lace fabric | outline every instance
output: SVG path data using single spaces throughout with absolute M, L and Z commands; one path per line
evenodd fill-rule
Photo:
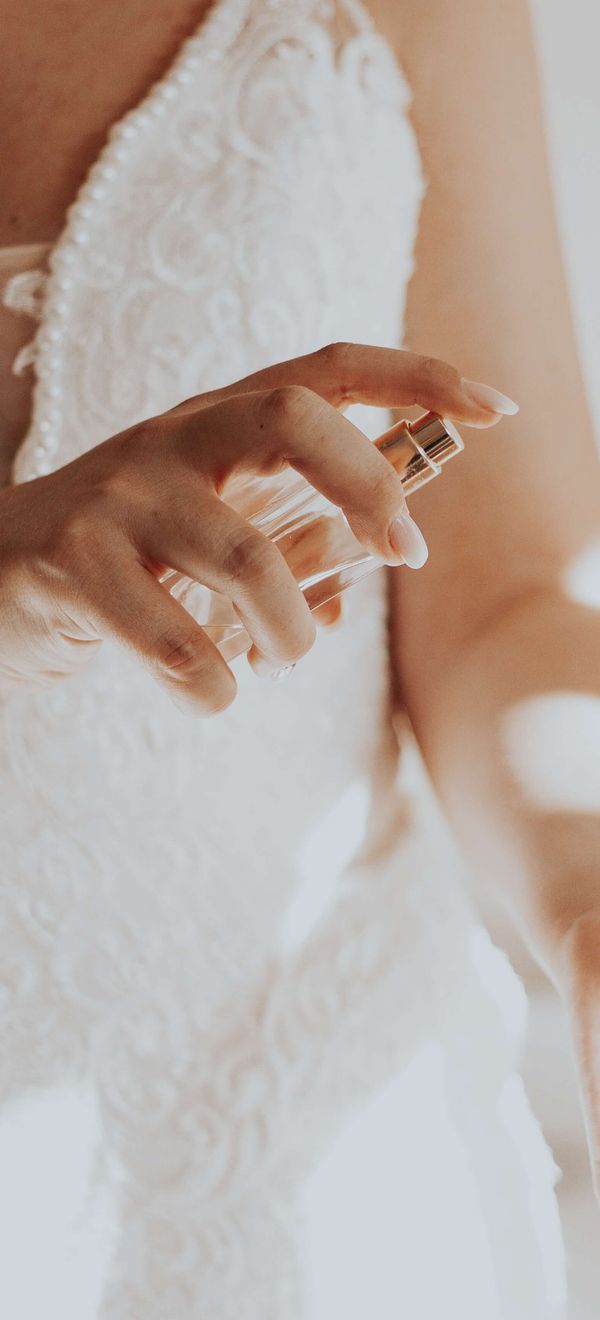
M 312 349 L 324 341 L 325 326 L 317 311 L 346 288 L 339 314 L 351 337 L 368 308 L 373 328 L 381 324 L 377 286 L 362 255 L 366 212 L 373 196 L 398 199 L 398 180 L 404 173 L 417 197 L 424 188 L 413 141 L 397 114 L 411 97 L 404 77 L 365 11 L 353 3 L 253 4 L 246 0 L 220 0 L 145 101 L 118 123 L 69 212 L 68 222 L 50 257 L 51 274 L 44 292 L 44 322 L 35 340 L 36 381 L 33 422 L 14 467 L 16 481 L 41 474 L 132 421 L 154 413 L 203 388 L 211 388 L 277 358 Z M 111 324 L 112 360 L 99 344 L 93 382 L 76 359 L 83 319 L 86 339 L 91 331 L 82 301 L 92 288 L 98 306 L 97 325 Z M 412 260 L 404 226 L 393 212 L 383 224 L 389 268 L 396 271 Z M 397 339 L 399 299 L 388 323 L 386 341 Z M 229 113 L 222 116 L 223 70 L 233 82 L 227 93 Z M 344 281 L 339 265 L 350 252 L 353 281 Z M 337 86 L 325 119 L 321 99 L 332 82 Z M 246 197 L 260 189 L 259 211 L 248 214 Z M 340 18 L 351 24 L 351 34 L 339 45 Z M 229 343 L 229 366 L 224 373 L 219 345 Z M 403 215 L 415 214 L 411 193 L 402 202 Z M 276 323 L 281 352 L 269 354 Z M 392 159 L 399 173 L 392 185 L 386 177 Z M 69 408 L 63 408 L 67 361 Z M 83 382 L 78 400 L 74 398 L 73 379 Z M 276 125 L 270 112 L 274 102 L 279 107 Z M 316 240 L 320 230 L 327 236 L 322 249 Z M 402 170 L 408 156 L 414 168 Z M 199 228 L 198 216 L 211 220 Z
M 477 1312 L 490 1320 L 547 1320 L 562 1314 L 562 1277 L 550 1277 L 547 1259 L 562 1252 L 553 1187 L 558 1171 L 533 1119 L 526 1153 L 518 1153 L 517 1127 L 528 1117 L 526 1098 L 516 1097 L 517 1121 L 503 1123 L 500 1103 L 515 1078 L 525 1009 L 518 980 L 482 932 L 443 849 L 436 850 L 406 784 L 391 712 L 385 573 L 380 571 L 347 593 L 343 630 L 323 632 L 285 685 L 259 683 L 241 657 L 234 665 L 239 691 L 235 704 L 213 721 L 185 722 L 129 655 L 105 643 L 90 669 L 49 690 L 0 698 L 0 796 L 2 1112 L 64 1086 L 93 1111 L 86 1183 L 45 1275 L 42 1246 L 51 1218 L 26 1243 L 37 1268 L 4 1297 L 6 1314 L 32 1316 L 34 1287 L 67 1320 L 317 1320 L 318 1308 L 304 1270 L 307 1223 L 302 1191 L 336 1135 L 406 1068 L 425 1040 L 436 1041 L 446 1062 L 446 1113 L 463 1143 L 462 1178 L 475 1180 L 480 1205 L 463 1224 L 467 1244 L 483 1231 L 489 1265 Z M 266 365 L 343 338 L 398 347 L 425 178 L 407 112 L 411 91 L 391 50 L 356 0 L 335 4 L 220 0 L 145 102 L 114 127 L 52 250 L 48 281 L 12 288 L 13 302 L 39 295 L 33 418 L 14 465 L 17 482 L 48 472 L 130 423 Z M 390 1313 L 430 1319 L 424 1282 L 422 1298 L 390 1291 Z M 347 414 L 371 436 L 385 429 L 382 411 L 356 406 Z M 456 1315 L 465 1320 L 467 1274 L 455 1285 Z M 370 1206 L 370 1233 L 382 1235 L 386 1206 Z M 87 1269 L 77 1285 L 74 1241 Z M 442 1256 L 442 1235 L 430 1243 L 433 1261 Z M 402 1189 L 408 1207 L 417 1178 Z M 381 1139 L 398 1141 L 392 1123 Z

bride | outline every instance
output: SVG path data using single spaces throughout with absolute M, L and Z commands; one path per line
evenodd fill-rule
M 571 1020 L 592 1166 L 600 1159 L 600 897 L 597 757 L 593 757 L 600 663 L 598 613 L 573 591 L 574 574 L 599 535 L 598 468 L 552 202 L 534 50 L 525 1 L 243 0 L 7 2 L 1 60 L 6 113 L 2 122 L 0 512 L 0 927 L 2 1312 L 14 1320 L 347 1320 L 444 1317 L 543 1320 L 564 1315 L 565 1284 L 553 1162 L 518 1075 L 525 992 L 507 960 L 492 944 L 467 898 L 463 866 L 470 865 L 504 902 L 561 996 Z M 236 478 L 298 472 L 340 508 L 381 569 L 312 612 L 281 551 L 226 501 Z M 407 506 L 400 477 L 369 442 L 411 408 L 456 420 L 466 452 Z M 190 575 L 236 606 L 251 643 L 232 663 L 160 580 L 167 567 Z M 411 775 L 417 748 L 459 848 L 454 856 L 427 782 Z

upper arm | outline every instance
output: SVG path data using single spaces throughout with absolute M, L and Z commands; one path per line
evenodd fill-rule
M 449 361 L 466 376 L 489 383 L 517 400 L 521 412 L 484 431 L 462 427 L 466 450 L 435 482 L 411 498 L 411 509 L 430 543 L 430 560 L 421 571 L 388 570 L 395 618 L 395 661 L 409 698 L 427 671 L 452 662 L 452 653 L 518 595 L 557 582 L 572 559 L 598 534 L 599 485 L 598 460 L 579 358 L 553 196 L 539 76 L 527 0 L 382 0 L 369 0 L 374 20 L 394 45 L 414 94 L 410 110 L 427 182 L 415 252 L 415 270 L 408 290 L 404 347 Z

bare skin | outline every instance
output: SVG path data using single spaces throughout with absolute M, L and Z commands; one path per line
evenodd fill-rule
M 184 38 L 196 28 L 210 7 L 210 0 L 155 0 L 149 5 L 146 0 L 103 0 L 102 5 L 89 0 L 34 0 L 25 7 L 11 0 L 3 5 L 3 39 L 0 52 L 0 84 L 2 91 L 0 147 L 3 164 L 3 185 L 0 209 L 0 245 L 56 240 L 62 229 L 67 208 L 103 144 L 110 126 L 139 102 L 153 82 L 165 72 Z M 102 76 L 110 68 L 110 77 Z
M 424 200 L 407 311 L 408 342 L 421 367 L 398 352 L 397 395 L 384 388 L 387 370 L 383 357 L 366 365 L 359 346 L 307 366 L 280 364 L 277 385 L 303 385 L 306 422 L 329 426 L 351 397 L 398 407 L 432 407 L 471 425 L 490 425 L 496 417 L 466 404 L 460 376 L 492 381 L 521 404 L 519 416 L 507 419 L 493 445 L 476 442 L 444 477 L 444 499 L 426 488 L 411 503 L 432 550 L 427 566 L 417 574 L 388 570 L 391 610 L 390 644 L 399 702 L 404 703 L 448 816 L 475 866 L 504 895 L 533 950 L 556 982 L 571 1017 L 594 1174 L 600 1170 L 600 829 L 597 813 L 556 810 L 562 787 L 577 778 L 577 761 L 553 743 L 553 710 L 539 720 L 529 744 L 557 762 L 553 804 L 545 806 L 522 748 L 506 748 L 512 711 L 549 694 L 559 701 L 573 691 L 589 701 L 591 712 L 600 698 L 600 624 L 597 609 L 579 604 L 564 585 L 572 565 L 600 536 L 598 462 L 562 261 L 544 142 L 542 110 L 526 0 L 427 0 L 368 0 L 375 22 L 396 48 L 414 93 L 411 111 L 430 188 Z M 6 110 L 0 130 L 0 155 L 5 163 L 0 245 L 57 238 L 66 210 L 113 121 L 138 100 L 170 61 L 185 33 L 197 25 L 207 5 L 124 0 L 9 3 L 4 6 L 0 74 Z M 288 580 L 288 639 L 262 632 L 262 651 L 273 664 L 303 654 L 311 640 L 311 624 Z M 29 497 L 33 529 L 49 490 L 42 482 L 29 492 L 1 492 L 0 499 L 20 500 L 18 526 Z M 348 499 L 367 455 L 359 445 L 355 470 L 346 473 Z M 70 581 L 81 584 L 86 567 L 70 558 Z M 380 546 L 384 523 L 366 526 L 362 530 Z M 229 680 L 214 658 L 225 705 Z M 20 533 L 21 568 L 27 573 L 27 542 Z M 193 662 L 188 670 L 199 694 L 204 691 Z M 119 438 L 112 451 L 124 455 L 128 446 Z M 272 378 L 253 387 L 268 392 Z M 72 474 L 61 479 L 72 493 Z M 311 470 L 315 486 L 325 474 Z
M 392 612 L 391 645 L 399 698 L 405 703 L 445 811 L 476 871 L 508 907 L 527 942 L 560 991 L 572 1026 L 594 1182 L 600 1199 L 600 770 L 598 723 L 600 696 L 600 566 L 600 470 L 562 253 L 546 144 L 542 94 L 527 0 L 402 0 L 368 0 L 374 19 L 396 48 L 413 91 L 411 115 L 429 185 L 420 217 L 415 272 L 407 293 L 407 346 L 456 361 L 470 377 L 492 381 L 520 403 L 520 414 L 506 419 L 494 445 L 469 445 L 459 468 L 446 472 L 442 499 L 426 487 L 410 503 L 430 547 L 430 559 L 420 574 L 388 572 Z M 595 588 L 584 602 L 570 585 L 577 566 L 595 551 Z
M 105 441 L 48 476 L 8 488 L 0 494 L 0 682 L 47 684 L 66 676 L 92 656 L 103 637 L 110 636 L 132 650 L 176 701 L 196 714 L 214 714 L 231 704 L 237 692 L 235 677 L 207 635 L 157 581 L 167 565 L 231 598 L 253 642 L 247 656 L 256 673 L 269 672 L 303 656 L 315 641 L 315 620 L 280 550 L 225 502 L 229 479 L 248 473 L 275 475 L 290 465 L 343 510 L 359 542 L 388 563 L 421 562 L 425 547 L 407 511 L 401 480 L 393 467 L 341 412 L 353 400 L 385 406 L 402 399 L 456 415 L 472 425 L 489 426 L 499 419 L 467 398 L 458 370 L 399 350 L 340 343 L 264 370 L 224 388 L 202 395 Z M 391 522 L 402 518 L 401 555 L 388 536 Z

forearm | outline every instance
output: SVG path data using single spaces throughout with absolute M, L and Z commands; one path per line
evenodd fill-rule
M 572 600 L 557 588 L 528 595 L 511 605 L 445 665 L 440 665 L 428 692 L 414 684 L 406 703 L 427 765 L 451 823 L 484 885 L 493 885 L 496 895 L 510 910 L 525 939 L 552 976 L 555 969 L 562 935 L 580 914 L 600 901 L 600 612 Z

